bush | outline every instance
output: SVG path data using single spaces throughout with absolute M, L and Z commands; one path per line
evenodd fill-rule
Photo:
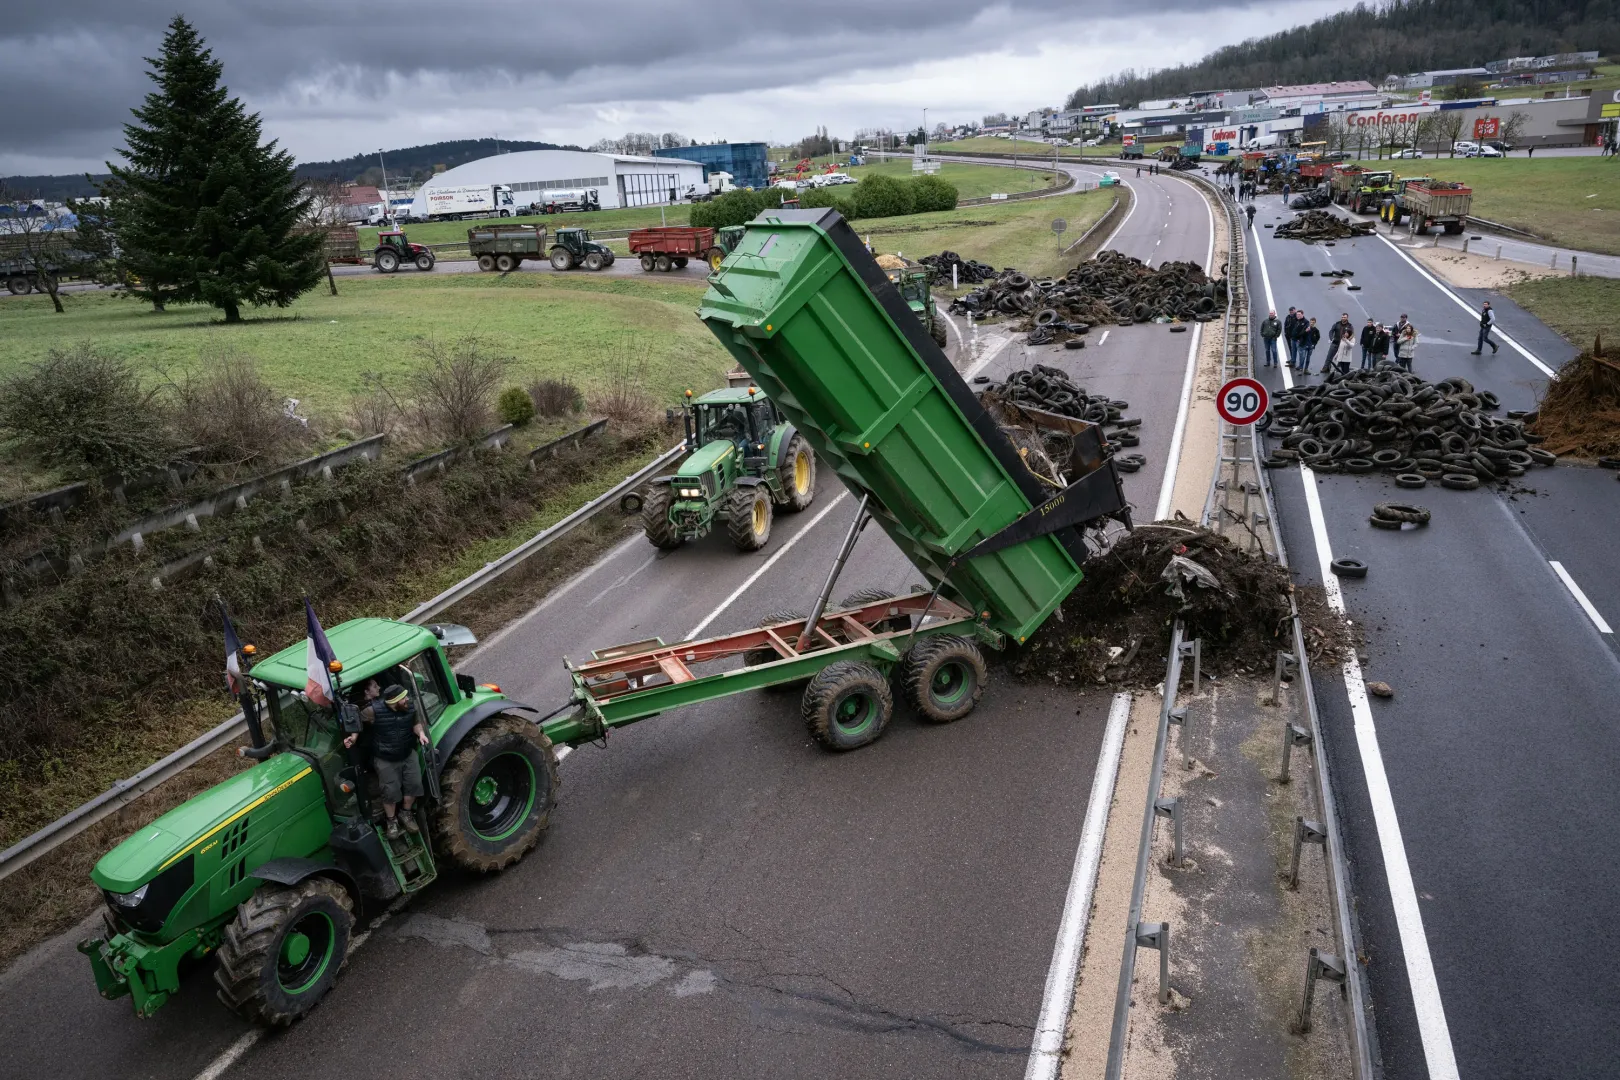
M 473 336 L 449 343 L 429 340 L 422 345 L 423 360 L 408 377 L 413 408 L 423 428 L 451 444 L 473 443 L 491 427 L 492 401 L 511 364 L 511 358 L 492 354 L 485 343 Z
M 924 175 L 914 178 L 911 182 L 914 208 L 913 213 L 953 210 L 956 208 L 959 195 L 958 190 L 955 186 L 935 176 Z
M 98 470 L 140 471 L 166 462 L 173 447 L 164 430 L 164 418 L 154 389 L 143 389 L 138 376 L 123 358 L 86 343 L 67 350 L 51 349 L 44 360 L 0 385 L 0 425 L 45 463 Z
M 800 204 L 802 208 L 818 208 L 829 207 L 837 209 L 846 218 L 850 217 L 848 200 L 840 198 L 833 187 L 820 187 L 805 190 L 800 197 Z
M 751 220 L 764 210 L 781 206 L 783 199 L 789 196 L 785 189 L 769 188 L 762 191 L 753 191 L 738 189 L 720 196 L 709 202 L 695 204 L 692 208 L 689 221 L 692 226 L 718 228 L 743 224 Z
M 645 357 L 632 357 L 626 348 L 610 365 L 606 386 L 592 396 L 592 410 L 618 424 L 631 424 L 649 419 L 653 410 L 653 402 L 645 387 L 648 362 Z
M 295 415 L 296 400 L 284 399 L 263 379 L 253 358 L 229 352 L 203 355 L 200 371 L 187 372 L 179 383 L 171 383 L 173 428 L 184 445 L 198 447 L 203 460 L 214 464 L 239 467 L 273 462 L 289 450 L 310 440 L 307 421 Z
M 547 417 L 558 417 L 581 412 L 585 406 L 584 394 L 577 386 L 566 380 L 548 378 L 532 384 L 528 390 L 535 408 L 539 415 Z
M 536 413 L 536 406 L 528 391 L 516 386 L 509 386 L 501 392 L 496 405 L 497 416 L 503 423 L 522 426 L 532 420 Z
M 391 433 L 400 415 L 399 404 L 376 373 L 368 372 L 361 375 L 366 389 L 351 396 L 348 411 L 349 418 L 353 426 L 364 436 Z
M 875 173 L 862 179 L 855 186 L 850 200 L 851 218 L 869 218 L 901 216 L 914 212 L 913 190 L 911 185 L 889 176 Z

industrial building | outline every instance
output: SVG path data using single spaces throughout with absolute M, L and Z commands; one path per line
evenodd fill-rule
M 679 159 L 702 164 L 705 179 L 715 171 L 730 174 L 732 185 L 762 190 L 770 185 L 766 144 L 762 142 L 743 143 L 714 143 L 655 150 L 655 155 L 662 159 Z
M 496 155 L 463 164 L 435 176 L 419 188 L 411 213 L 417 219 L 427 218 L 431 191 L 476 186 L 501 186 L 511 189 L 515 209 L 520 214 L 536 203 L 544 201 L 548 192 L 594 191 L 601 209 L 667 204 L 679 201 L 694 190 L 703 191 L 705 168 L 697 162 L 676 157 L 648 157 L 559 150 L 535 150 Z

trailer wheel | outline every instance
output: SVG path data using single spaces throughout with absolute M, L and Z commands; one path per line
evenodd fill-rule
M 948 723 L 961 719 L 975 708 L 982 694 L 986 675 L 985 661 L 976 643 L 969 639 L 954 635 L 937 635 L 925 638 L 913 647 L 907 656 L 902 677 L 903 692 L 912 709 L 922 718 L 932 723 Z
M 706 255 L 706 260 L 710 266 L 712 271 L 720 271 L 726 253 L 719 246 L 709 249 Z
M 494 257 L 488 254 L 484 254 L 477 257 L 477 264 L 480 271 L 487 272 L 494 271 L 496 264 Z
M 814 499 L 816 478 L 816 461 L 814 452 L 801 435 L 795 433 L 790 441 L 778 472 L 779 485 L 784 495 L 779 504 L 784 512 L 798 512 L 808 507 Z
M 571 252 L 562 247 L 554 247 L 550 253 L 550 262 L 554 269 L 560 271 L 568 271 L 574 268 L 575 263 Z
M 671 270 L 673 265 L 671 258 L 667 255 L 663 254 L 658 254 L 655 259 L 656 269 L 660 272 L 667 272 Z
M 218 1000 L 247 1021 L 281 1027 L 290 1025 L 313 1009 L 333 985 L 344 964 L 353 923 L 353 901 L 343 887 L 328 878 L 312 877 L 294 886 L 263 884 L 237 908 L 236 918 L 224 928 L 215 975 Z
M 838 609 L 847 609 L 866 606 L 884 600 L 892 599 L 895 594 L 892 590 L 879 587 L 869 587 L 848 595 L 839 602 Z M 882 620 L 873 627 L 874 632 L 904 632 L 911 630 L 911 617 L 907 615 L 899 615 Z
M 831 664 L 812 678 L 804 693 L 800 707 L 809 733 L 823 748 L 834 751 L 848 751 L 869 744 L 881 736 L 892 714 L 893 702 L 888 680 L 875 666 L 855 661 L 843 661 Z
M 672 262 L 676 269 L 684 269 L 688 264 L 688 258 L 683 256 L 678 256 L 673 258 Z
M 480 724 L 459 745 L 444 768 L 440 781 L 442 798 L 434 809 L 434 834 L 460 867 L 486 873 L 503 869 L 531 851 L 548 826 L 559 782 L 552 743 L 536 724 L 514 716 L 499 715 Z
M 1459 222 L 1448 222 L 1443 225 L 1445 235 L 1460 235 L 1464 230 L 1463 224 Z
M 641 507 L 643 530 L 649 542 L 662 550 L 672 550 L 680 546 L 683 542 L 670 521 L 670 509 L 673 497 L 672 488 L 667 484 L 653 486 L 649 491 Z
M 7 279 L 7 290 L 14 295 L 27 295 L 32 289 L 32 283 L 25 275 L 13 275 Z
M 588 271 L 598 271 L 604 268 L 607 264 L 603 256 L 597 252 L 592 252 L 586 255 L 583 264 Z
M 641 267 L 644 272 L 652 272 L 655 267 L 655 261 L 652 255 L 643 252 L 639 259 Z
M 741 551 L 755 551 L 765 546 L 770 536 L 773 517 L 772 502 L 767 485 L 762 484 L 735 487 L 727 497 L 725 509 L 728 518 L 727 531 L 732 543 Z
M 502 273 L 506 273 L 511 271 L 515 268 L 516 263 L 510 254 L 500 254 L 495 259 L 495 264 L 496 270 Z

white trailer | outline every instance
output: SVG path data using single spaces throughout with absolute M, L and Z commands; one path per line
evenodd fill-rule
M 424 187 L 418 196 L 417 203 L 425 212 L 422 216 L 431 221 L 442 220 L 457 220 L 475 217 L 509 217 L 515 212 L 513 194 L 509 187 L 502 185 L 481 185 L 442 188 Z

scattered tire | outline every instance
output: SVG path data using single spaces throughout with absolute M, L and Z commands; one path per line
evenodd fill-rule
M 1170 333 L 1183 333 L 1187 331 L 1188 327 L 1182 324 L 1179 324 L 1170 326 Z
M 892 715 L 893 701 L 888 681 L 878 669 L 868 664 L 852 661 L 842 661 L 831 664 L 816 674 L 805 689 L 800 709 L 811 737 L 826 750 L 843 752 L 865 746 L 881 736 Z
M 1352 457 L 1345 459 L 1342 463 L 1343 470 L 1348 473 L 1361 474 L 1371 473 L 1377 467 L 1370 458 Z
M 1422 526 L 1429 524 L 1432 515 L 1427 508 L 1413 504 L 1381 503 L 1374 506 L 1373 515 L 1380 518 Z
M 1084 349 L 1086 342 L 1082 339 L 1076 338 L 1072 338 L 1064 342 L 1065 349 L 1073 350 Z
M 1427 485 L 1427 478 L 1419 473 L 1402 473 L 1395 476 L 1395 482 L 1398 487 L 1409 489 L 1421 489 Z
M 1376 528 L 1388 530 L 1397 531 L 1402 528 L 1403 522 L 1396 520 L 1388 519 L 1375 516 L 1370 516 L 1368 520 L 1371 525 Z
M 641 510 L 646 500 L 637 492 L 629 492 L 621 497 L 619 504 L 622 512 L 626 514 L 636 514 Z
M 558 787 L 555 753 L 548 737 L 533 722 L 503 713 L 481 723 L 455 748 L 440 777 L 441 798 L 434 811 L 434 837 L 456 864 L 470 871 L 489 872 L 501 870 L 522 858 L 536 844 L 548 826 Z
M 733 544 L 739 551 L 754 551 L 763 547 L 769 540 L 773 516 L 772 503 L 767 486 L 762 483 L 735 487 L 726 499 L 727 533 Z
M 783 496 L 779 504 L 783 512 L 794 513 L 801 511 L 810 505 L 815 495 L 816 473 L 816 460 L 814 452 L 801 435 L 795 433 L 786 449 L 778 474 Z
M 1124 431 L 1117 434 L 1113 440 L 1122 446 L 1129 447 L 1140 445 L 1140 436 L 1131 431 Z
M 1309 270 L 1299 271 L 1299 276 L 1304 277 L 1309 277 L 1314 276 L 1314 272 Z
M 341 885 L 324 877 L 311 877 L 292 887 L 265 883 L 237 908 L 236 918 L 225 927 L 217 954 L 215 977 L 219 1001 L 247 1021 L 286 1028 L 312 1010 L 329 991 L 344 965 L 354 919 L 352 899 Z
M 1472 490 L 1478 488 L 1480 482 L 1477 476 L 1457 473 L 1445 473 L 1440 478 L 1442 486 L 1453 490 Z
M 986 674 L 985 661 L 976 643 L 964 637 L 940 634 L 925 638 L 914 646 L 906 658 L 902 676 L 902 688 L 907 701 L 919 717 L 931 723 L 949 723 L 961 719 L 973 710 L 982 695 Z
M 1535 464 L 1547 466 L 1555 464 L 1557 459 L 1557 455 L 1540 447 L 1532 446 L 1527 451 L 1531 457 Z
M 670 521 L 669 511 L 673 500 L 673 491 L 668 483 L 653 486 L 648 492 L 641 509 L 643 530 L 649 542 L 662 550 L 672 550 L 680 546 L 683 542 Z
M 1620 457 L 1599 457 L 1596 463 L 1599 467 L 1614 470 L 1620 470 Z
M 1363 578 L 1367 575 L 1368 567 L 1364 562 L 1351 558 L 1334 559 L 1331 565 L 1332 572 L 1337 576 L 1343 578 Z

